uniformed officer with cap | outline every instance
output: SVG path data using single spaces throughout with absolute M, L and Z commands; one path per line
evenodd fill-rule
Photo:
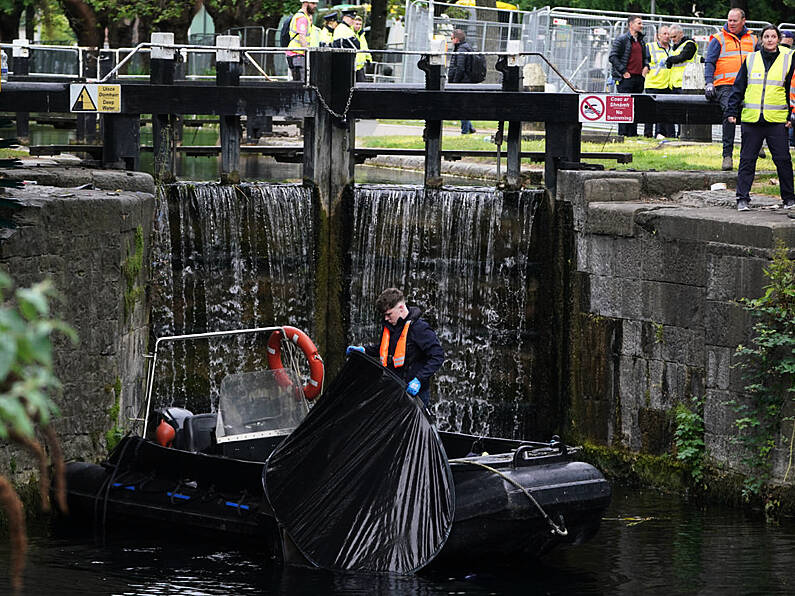
M 334 32 L 332 46 L 345 49 L 360 49 L 360 44 L 359 39 L 353 28 L 354 18 L 357 14 L 356 10 L 350 9 L 346 9 L 342 11 L 342 22 L 335 28 Z
M 324 21 L 324 25 L 319 34 L 319 46 L 331 46 L 333 41 L 333 36 L 335 28 L 338 26 L 338 13 L 334 11 L 323 16 Z

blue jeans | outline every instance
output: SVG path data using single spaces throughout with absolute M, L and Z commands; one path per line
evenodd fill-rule
M 474 133 L 475 131 L 474 127 L 472 125 L 471 121 L 467 120 L 462 120 L 461 123 L 461 134 L 467 134 Z

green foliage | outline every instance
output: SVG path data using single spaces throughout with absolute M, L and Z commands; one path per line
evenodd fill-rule
M 759 494 L 769 478 L 771 468 L 770 455 L 775 447 L 781 424 L 785 403 L 795 399 L 795 261 L 789 258 L 787 247 L 779 240 L 774 251 L 773 259 L 764 272 L 770 283 L 765 286 L 763 295 L 756 299 L 743 299 L 742 304 L 757 320 L 753 327 L 753 336 L 750 345 L 738 345 L 736 352 L 746 385 L 747 402 L 731 401 L 738 418 L 734 423 L 739 431 L 738 442 L 745 447 L 744 461 L 749 469 L 745 489 L 749 494 Z
M 13 283 L 9 276 L 0 270 L 0 438 L 8 440 L 11 433 L 33 440 L 35 425 L 46 426 L 59 411 L 50 396 L 61 386 L 53 371 L 52 347 L 50 337 L 54 331 L 60 331 L 76 342 L 77 338 L 72 328 L 50 316 L 49 303 L 55 292 L 49 279 L 28 288 L 16 288 L 13 300 L 6 299 L 13 289 Z
M 119 426 L 119 416 L 121 408 L 121 379 L 117 377 L 113 387 L 115 397 L 114 402 L 108 412 L 109 419 L 112 423 L 112 427 L 105 434 L 107 448 L 108 452 L 112 451 L 124 436 L 124 432 L 123 428 Z
M 674 434 L 674 440 L 676 448 L 676 458 L 688 466 L 693 480 L 698 483 L 704 478 L 704 458 L 705 452 L 703 406 L 703 398 L 693 398 L 690 405 L 682 403 L 678 404 L 675 410 L 675 416 L 676 428 Z

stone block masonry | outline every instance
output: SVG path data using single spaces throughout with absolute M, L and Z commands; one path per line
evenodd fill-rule
M 560 172 L 556 200 L 571 205 L 576 274 L 571 276 L 573 303 L 570 349 L 570 424 L 580 432 L 581 438 L 654 455 L 673 453 L 674 407 L 692 396 L 704 399 L 707 456 L 728 470 L 743 472 L 737 447 L 731 440 L 735 436 L 734 413 L 727 401 L 743 398 L 743 381 L 736 365 L 735 348 L 750 337 L 752 319 L 737 300 L 761 296 L 766 280 L 763 271 L 778 240 L 795 251 L 795 223 L 784 210 L 771 208 L 781 201 L 755 199 L 754 205 L 767 203 L 770 208 L 743 213 L 735 211 L 732 191 L 712 192 L 707 190 L 714 182 L 734 183 L 731 173 L 675 172 Z M 779 448 L 774 455 L 774 473 L 784 477 L 786 451 Z
M 67 458 L 94 460 L 105 451 L 106 433 L 117 424 L 112 415 L 119 410 L 118 426 L 137 416 L 144 394 L 144 356 L 147 347 L 149 310 L 146 304 L 150 239 L 154 204 L 153 196 L 147 192 L 86 190 L 30 185 L 9 191 L 0 200 L 0 266 L 10 273 L 18 286 L 25 287 L 47 278 L 52 279 L 60 297 L 53 305 L 54 315 L 76 328 L 80 343 L 74 346 L 61 335 L 54 336 L 54 369 L 63 385 L 63 393 L 55 398 L 62 414 L 55 424 Z M 28 455 L 4 445 L 0 449 L 0 469 L 17 471 L 16 478 L 20 482 L 35 469 Z M 145 185 L 137 174 L 136 182 Z

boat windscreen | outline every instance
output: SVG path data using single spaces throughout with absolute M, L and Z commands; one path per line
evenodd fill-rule
M 287 369 L 276 369 L 241 373 L 229 375 L 221 382 L 216 437 L 219 443 L 247 438 L 289 433 L 300 424 L 308 410 L 300 385 L 291 371 Z
M 455 503 L 454 486 L 448 461 L 438 436 L 418 399 L 408 396 L 404 382 L 373 358 L 355 351 L 348 356 L 344 366 L 297 429 L 274 450 L 266 463 L 263 479 L 265 491 L 277 520 L 302 555 L 312 564 L 325 569 L 376 572 L 409 573 L 420 569 L 434 558 L 446 541 L 452 525 Z

